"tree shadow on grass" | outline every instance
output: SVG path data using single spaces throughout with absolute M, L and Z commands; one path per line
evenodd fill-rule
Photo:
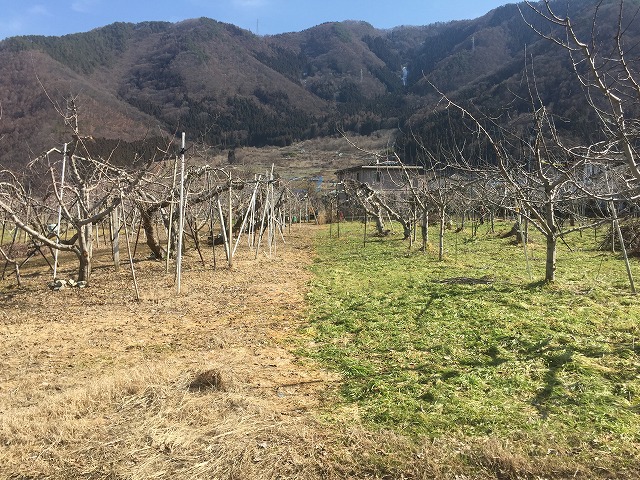
M 528 290 L 539 290 L 549 285 L 549 282 L 543 279 L 541 280 L 540 280 L 528 283 L 525 287 Z
M 529 353 L 545 357 L 543 359 L 548 368 L 544 378 L 544 385 L 537 393 L 531 402 L 543 419 L 548 418 L 550 408 L 549 404 L 553 397 L 557 396 L 553 391 L 562 384 L 558 377 L 558 373 L 568 364 L 573 360 L 574 349 L 566 346 L 558 347 L 549 346 L 550 340 L 546 340 L 541 348 L 532 349 Z

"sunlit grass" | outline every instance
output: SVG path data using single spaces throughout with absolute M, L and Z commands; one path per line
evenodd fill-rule
M 575 234 L 559 245 L 557 282 L 543 285 L 545 246 L 534 233 L 525 258 L 524 248 L 481 227 L 473 238 L 470 230 L 447 234 L 447 256 L 439 263 L 436 252 L 412 250 L 396 236 L 370 239 L 364 247 L 361 224 L 341 224 L 341 238 L 327 229 L 318 239 L 318 256 L 313 268 L 316 277 L 310 293 L 311 323 L 308 333 L 314 337 L 316 347 L 308 353 L 343 375 L 342 402 L 357 405 L 362 417 L 374 427 L 388 428 L 418 437 L 469 437 L 490 436 L 531 442 L 531 452 L 542 442 L 576 455 L 592 455 L 594 450 L 619 462 L 640 444 L 640 299 L 631 294 L 624 264 L 618 255 L 594 249 L 604 231 Z M 637 260 L 633 260 L 633 271 L 640 273 Z

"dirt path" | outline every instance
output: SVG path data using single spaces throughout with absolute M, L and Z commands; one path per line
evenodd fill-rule
M 0 285 L 0 477 L 93 478 L 320 478 L 333 472 L 324 444 L 327 433 L 320 430 L 313 416 L 336 379 L 294 356 L 295 340 L 305 314 L 305 295 L 310 275 L 306 268 L 312 260 L 312 225 L 296 228 L 271 259 L 262 253 L 256 261 L 247 251 L 238 257 L 233 270 L 202 265 L 195 251 L 185 259 L 181 296 L 175 293 L 173 277 L 164 273 L 164 263 L 140 260 L 136 265 L 142 300 L 136 302 L 128 264 L 115 273 L 106 258 L 96 264 L 91 288 L 49 292 L 44 275 L 26 276 L 24 288 L 17 288 L 12 277 Z

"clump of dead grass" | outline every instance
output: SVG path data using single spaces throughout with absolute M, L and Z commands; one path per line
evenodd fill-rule
M 189 391 L 198 392 L 205 390 L 226 391 L 227 386 L 222 374 L 218 369 L 209 369 L 204 371 L 197 373 L 193 379 L 189 383 L 187 387 Z

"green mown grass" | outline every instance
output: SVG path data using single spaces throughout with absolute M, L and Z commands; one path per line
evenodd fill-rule
M 547 454 L 551 447 L 586 460 L 600 454 L 614 463 L 632 462 L 640 442 L 640 299 L 630 292 L 624 264 L 617 254 L 597 251 L 594 230 L 566 238 L 567 245 L 559 243 L 557 282 L 544 285 L 544 243 L 533 233 L 528 270 L 523 247 L 489 233 L 483 225 L 474 239 L 470 231 L 447 234 L 447 257 L 439 263 L 436 252 L 412 250 L 397 236 L 370 239 L 363 247 L 361 224 L 342 224 L 340 239 L 326 229 L 317 238 L 318 255 L 312 268 L 315 276 L 310 293 L 310 326 L 306 333 L 314 339 L 313 347 L 304 352 L 342 374 L 341 403 L 356 406 L 361 418 L 373 428 L 390 429 L 419 439 L 499 437 L 524 444 L 531 455 Z M 633 269 L 640 278 L 639 262 L 633 259 Z M 437 241 L 435 230 L 431 231 L 432 240 Z

